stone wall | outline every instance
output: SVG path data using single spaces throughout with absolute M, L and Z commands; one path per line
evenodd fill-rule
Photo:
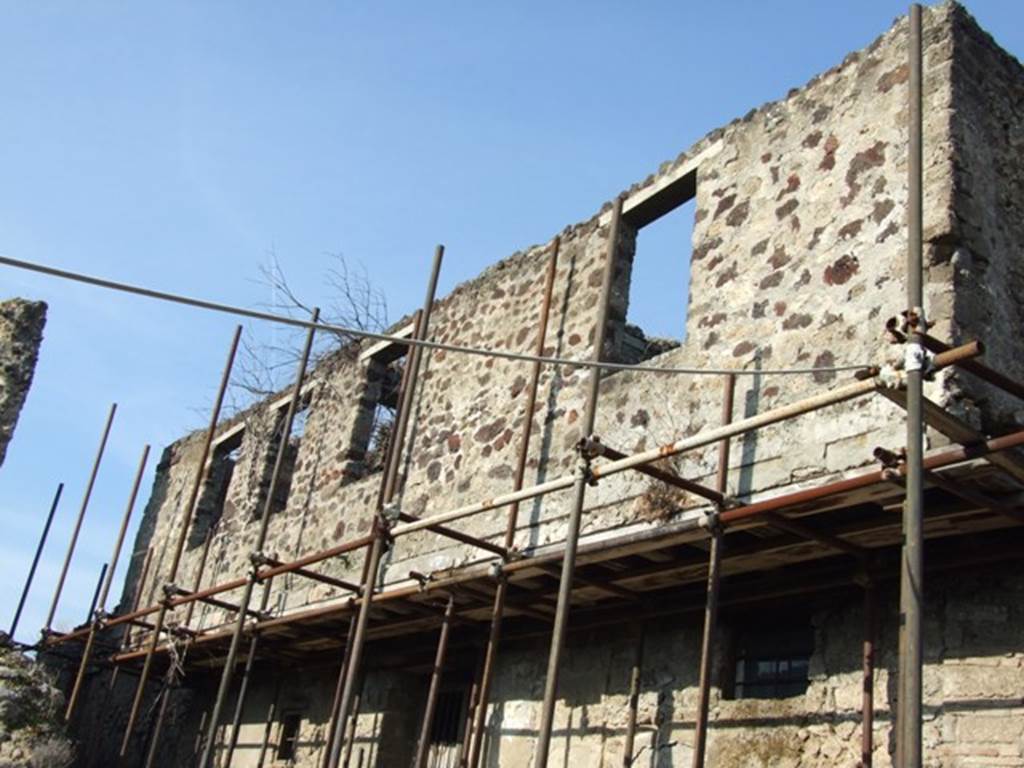
M 0 465 L 2 465 L 20 413 L 32 381 L 46 318 L 46 304 L 42 302 L 33 302 L 22 299 L 0 300 Z
M 859 764 L 861 743 L 863 600 L 856 589 L 799 606 L 785 605 L 724 610 L 715 661 L 707 765 L 755 768 L 853 768 Z M 929 767 L 1024 766 L 1024 654 L 1018 632 L 1024 617 L 1024 578 L 1014 567 L 989 567 L 969 576 L 931 580 L 926 618 L 925 713 L 924 738 Z M 550 764 L 621 767 L 630 676 L 640 642 L 639 627 L 627 625 L 570 636 L 561 678 Z M 651 621 L 645 631 L 634 765 L 653 768 L 691 765 L 701 625 L 698 615 Z M 488 716 L 489 744 L 483 764 L 492 768 L 530 768 L 542 696 L 547 644 L 542 640 L 503 648 Z M 805 693 L 781 699 L 726 698 L 735 643 L 746 627 L 775 627 L 784 623 L 807 626 L 813 638 L 808 687 Z M 377 673 L 368 677 L 351 765 L 408 765 L 425 696 L 425 674 Z M 280 713 L 286 710 L 303 713 L 297 766 L 319 766 L 330 686 L 309 673 L 278 678 L 267 674 L 249 700 L 235 767 L 257 766 L 272 700 L 278 714 L 270 729 L 267 766 L 280 734 Z M 894 744 L 890 731 L 895 705 L 897 593 L 886 588 L 878 593 L 878 653 L 875 686 L 874 762 L 881 768 L 891 767 Z
M 623 359 L 623 322 L 628 312 L 630 265 L 645 254 L 636 250 L 636 228 L 646 223 L 637 199 L 687 176 L 696 196 L 688 331 L 684 343 L 647 361 L 658 366 L 742 368 L 755 374 L 739 378 L 735 417 L 752 415 L 848 380 L 850 374 L 776 375 L 771 369 L 885 362 L 900 352 L 883 340 L 884 321 L 904 309 L 906 166 L 906 22 L 900 21 L 877 41 L 779 102 L 771 103 L 712 133 L 628 193 L 612 301 L 609 357 Z M 435 351 L 425 357 L 404 468 L 407 478 L 399 500 L 404 511 L 428 516 L 511 489 L 529 364 Z M 379 390 L 380 366 L 358 362 L 358 344 L 319 366 L 310 385 L 309 415 L 286 508 L 273 521 L 268 550 L 285 560 L 367 531 L 379 485 L 379 475 L 361 476 L 359 436 Z M 897 407 L 880 398 L 858 400 L 770 428 L 741 441 L 733 456 L 731 492 L 744 497 L 868 464 L 875 445 L 897 447 L 903 442 Z M 548 244 L 506 258 L 436 303 L 430 334 L 438 341 L 530 353 L 535 342 Z M 718 423 L 723 388 L 719 377 L 659 375 L 624 371 L 603 379 L 596 432 L 606 443 L 627 452 L 651 447 Z M 256 529 L 275 418 L 269 400 L 222 427 L 225 434 L 244 420 L 245 432 L 224 508 L 201 514 L 182 573 L 191 574 L 201 553 L 202 534 L 214 516 L 213 563 L 205 583 L 243 574 Z M 930 243 L 945 242 L 954 228 L 951 137 L 954 6 L 944 5 L 926 12 L 926 233 Z M 608 204 L 593 219 L 564 229 L 545 353 L 578 358 L 589 357 L 608 233 Z M 539 482 L 572 470 L 588 374 L 579 369 L 545 367 L 541 380 L 526 482 Z M 201 437 L 196 435 L 168 449 L 135 551 L 161 544 L 177 523 Z M 622 474 L 604 481 L 588 497 L 585 534 L 641 520 L 650 506 L 650 481 Z M 486 554 L 427 532 L 402 538 L 385 563 L 385 581 L 403 580 L 410 570 L 431 572 L 477 560 Z M 566 493 L 524 506 L 516 546 L 525 549 L 564 538 Z M 956 292 L 948 273 L 937 267 L 928 274 L 928 300 L 938 336 L 973 333 L 978 323 L 955 316 Z M 332 596 L 332 588 L 287 578 L 275 584 L 275 605 L 293 607 Z M 930 385 L 930 396 L 963 412 L 977 414 L 970 392 L 947 376 Z M 464 520 L 459 526 L 477 536 L 501 540 L 504 509 Z M 712 452 L 695 451 L 674 461 L 680 472 L 697 480 L 714 472 Z M 326 565 L 336 573 L 358 577 L 358 558 L 341 558 Z M 695 500 L 677 499 L 678 515 L 697 504 Z M 227 619 L 218 611 L 203 610 L 210 624 Z M 158 566 L 152 584 L 165 578 Z

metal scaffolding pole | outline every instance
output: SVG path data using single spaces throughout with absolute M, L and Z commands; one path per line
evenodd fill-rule
M 65 712 L 65 720 L 69 721 L 75 709 L 88 666 L 90 662 L 97 633 L 101 628 L 109 593 L 129 523 L 133 512 L 151 447 L 147 444 L 143 450 L 130 492 L 129 497 L 116 538 L 110 561 L 110 565 L 98 596 L 98 611 L 90 617 L 91 626 Z
M 354 638 L 357 617 L 355 613 L 350 619 L 343 653 L 328 722 L 321 768 L 328 768 L 334 742 L 337 737 L 338 723 L 337 718 L 341 701 L 348 662 Z M 401 414 L 405 409 L 405 394 L 408 388 L 412 361 L 416 350 L 413 348 L 406 363 L 403 367 L 397 398 L 398 410 L 397 418 L 401 420 Z M 393 435 L 386 447 L 383 467 L 390 467 L 396 448 L 397 435 Z M 414 312 L 412 338 L 419 338 L 422 315 L 422 310 Z M 386 487 L 387 471 L 384 471 L 378 492 L 377 505 L 382 505 Z M 359 585 L 365 584 L 368 574 L 369 558 L 364 556 Z
M 64 487 L 64 483 L 59 483 L 56 491 L 37 546 L 12 622 L 8 635 L 11 640 L 15 641 L 15 635 L 22 611 L 33 582 L 35 573 L 51 527 Z
M 623 768 L 632 768 L 634 759 L 635 738 L 638 716 L 644 648 L 646 637 L 646 623 L 641 623 L 636 645 L 636 653 L 631 670 L 629 695 L 628 704 L 627 727 L 623 745 L 622 764 Z
M 153 549 L 151 545 L 147 549 L 140 575 L 136 587 L 132 602 L 131 612 L 137 611 L 141 600 L 142 593 L 152 559 Z M 130 638 L 131 630 L 131 626 L 126 626 L 120 644 L 120 651 L 122 652 L 127 648 Z M 108 687 L 112 690 L 115 684 L 120 670 L 120 666 L 115 666 L 111 674 L 111 678 Z
M 328 768 L 337 768 L 344 738 L 343 726 L 347 721 L 361 671 L 361 663 L 373 594 L 378 576 L 379 564 L 385 542 L 390 536 L 383 511 L 393 500 L 397 486 L 404 442 L 410 419 L 423 351 L 417 347 L 411 352 L 408 364 L 412 367 L 393 437 L 396 441 L 396 446 L 385 469 L 384 491 L 373 522 L 374 536 L 366 557 L 366 575 L 353 634 L 352 646 L 344 667 L 345 679 L 339 704 L 337 721 L 341 729 L 339 738 L 335 738 L 330 750 Z M 444 249 L 441 244 L 435 250 L 433 264 L 422 311 L 419 333 L 420 340 L 428 338 L 430 321 Z
M 711 537 L 704 623 L 699 674 L 699 686 L 692 767 L 703 768 L 705 762 L 712 665 L 716 635 L 721 573 L 722 550 L 724 542 L 724 535 L 721 523 L 716 515 L 710 529 Z M 730 440 L 727 436 L 718 443 L 718 466 L 715 489 L 723 496 L 727 494 L 730 451 Z M 728 373 L 724 380 L 722 423 L 727 426 L 732 420 L 736 376 Z
M 339 723 L 338 718 L 347 670 L 355 635 L 358 613 L 350 616 L 344 650 L 335 689 L 327 730 L 321 768 L 328 768 L 333 752 L 333 748 L 340 727 L 342 732 L 341 739 L 345 738 L 345 723 Z M 397 397 L 398 411 L 396 419 L 400 425 L 408 406 L 406 402 L 414 359 L 418 348 L 413 347 L 403 368 Z M 381 482 L 378 490 L 377 507 L 383 504 L 387 486 L 389 472 L 396 450 L 400 451 L 399 440 L 404 440 L 404 429 L 401 435 L 393 434 L 386 447 Z M 363 593 L 369 572 L 370 560 L 368 552 L 364 557 L 359 583 L 359 592 Z M 419 309 L 414 313 L 412 338 L 419 339 L 423 311 Z M 350 742 L 346 749 L 345 765 L 351 750 Z M 351 715 L 353 719 L 357 716 L 358 704 L 356 704 Z
M 505 602 L 508 589 L 507 579 L 503 574 L 498 581 L 495 592 L 490 629 L 478 688 L 476 705 L 472 722 L 469 752 L 465 765 L 469 768 L 475 768 L 479 765 L 486 736 L 486 723 L 487 709 L 495 668 Z M 520 491 L 523 487 L 529 455 L 531 437 L 541 369 L 541 364 L 536 360 L 532 366 L 523 418 L 522 429 L 515 473 L 513 491 Z M 543 355 L 560 247 L 560 237 L 556 236 L 552 244 L 547 267 L 534 353 L 539 357 Z M 513 549 L 518 521 L 519 501 L 510 504 L 504 543 L 507 552 Z
M 168 701 L 172 692 L 172 687 L 168 683 L 159 695 L 159 705 L 156 719 L 151 731 L 150 742 L 148 746 L 144 768 L 153 768 L 162 731 L 165 720 Z
M 113 403 L 110 408 L 101 439 L 92 467 L 66 554 L 43 631 L 44 639 L 50 634 L 60 598 L 77 542 L 83 521 L 91 496 L 117 408 L 117 404 Z
M 567 629 L 576 554 L 587 485 L 592 478 L 589 460 L 580 452 L 574 479 L 574 499 L 569 520 L 547 670 L 544 696 L 536 748 L 535 768 L 546 768 L 552 732 L 560 663 Z M 609 229 L 608 244 L 594 337 L 593 360 L 598 363 L 602 359 L 607 327 L 609 303 L 616 262 L 623 201 L 621 196 L 615 200 Z M 592 368 L 581 428 L 584 437 L 592 437 L 595 421 L 602 369 Z
M 168 589 L 176 577 L 207 469 L 208 460 L 225 394 L 230 381 L 230 376 L 243 327 L 239 324 L 235 329 L 208 426 L 205 434 L 188 501 L 183 509 L 180 531 L 175 546 L 165 585 L 165 595 L 157 612 L 141 673 L 138 680 L 136 691 L 127 722 L 119 752 L 121 759 L 126 755 L 133 731 L 142 703 L 152 664 L 154 654 L 160 638 L 168 610 L 172 607 L 172 590 Z
M 91 623 L 95 612 L 100 591 L 109 569 L 109 563 L 103 563 L 99 574 L 94 592 L 87 615 L 86 621 Z
M 212 525 L 207 531 L 204 542 L 202 554 L 196 569 L 192 592 L 193 594 L 201 592 L 200 590 L 215 532 L 215 528 Z M 194 613 L 195 606 L 199 600 L 193 600 L 188 603 L 186 610 L 185 617 L 182 625 L 186 627 L 190 626 Z M 202 618 L 200 618 L 200 626 L 202 622 Z
M 454 605 L 453 597 L 449 595 L 441 625 L 436 653 L 431 675 L 430 681 L 413 768 L 426 768 L 427 759 L 430 745 L 430 740 L 436 708 L 447 652 Z
M 923 291 L 923 207 L 922 37 L 921 5 L 915 3 L 910 8 L 909 41 L 908 249 L 906 266 L 908 338 L 906 348 L 906 495 L 903 513 L 903 549 L 901 561 L 900 613 L 902 633 L 899 666 L 899 717 L 901 768 L 920 768 L 922 761 L 922 674 L 923 652 L 922 632 L 923 588 L 923 447 L 924 435 L 923 404 L 923 370 L 926 360 L 921 334 L 927 331 Z
M 313 308 L 310 321 L 314 324 L 307 333 L 281 432 L 269 486 L 265 497 L 254 551 L 251 556 L 252 562 L 240 601 L 231 642 L 208 723 L 206 739 L 198 768 L 206 768 L 210 763 L 220 716 L 230 687 L 254 588 L 258 578 L 258 571 L 267 535 L 281 473 L 288 451 L 290 437 L 295 415 L 298 410 L 302 396 L 301 392 L 316 333 L 315 325 L 319 319 L 319 308 Z M 247 687 L 243 685 L 240 691 L 240 707 L 244 706 L 244 693 Z M 264 597 L 269 596 L 270 582 L 264 586 Z M 254 634 L 252 643 L 254 647 L 258 642 Z
M 862 724 L 862 749 L 861 768 L 872 768 L 873 762 L 874 693 L 875 642 L 876 628 L 876 598 L 874 585 L 869 576 L 864 585 L 863 628 L 862 664 L 863 670 Z
M 231 766 L 240 733 L 241 723 L 250 682 L 252 678 L 254 666 L 259 644 L 259 633 L 254 631 L 250 641 L 245 664 L 239 686 L 224 763 L 225 766 Z M 272 580 L 268 580 L 263 586 L 259 612 L 262 616 L 266 612 L 271 592 Z

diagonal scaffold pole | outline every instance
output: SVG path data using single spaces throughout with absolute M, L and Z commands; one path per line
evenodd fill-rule
M 717 625 L 721 572 L 721 565 L 724 534 L 721 524 L 716 515 L 709 527 L 711 536 L 704 621 L 699 672 L 699 684 L 692 764 L 693 768 L 703 768 L 705 762 L 712 664 Z M 726 437 L 718 443 L 718 464 L 716 480 L 716 491 L 724 497 L 728 490 L 728 473 L 730 454 L 730 438 Z M 736 376 L 728 373 L 724 380 L 722 424 L 727 425 L 732 422 Z
M 74 553 L 81 528 L 88 506 L 116 412 L 117 404 L 113 403 L 110 408 L 101 439 L 94 461 L 75 523 L 63 565 L 57 581 L 53 598 L 43 631 L 44 641 L 50 634 L 71 561 Z
M 131 607 L 132 612 L 137 611 L 141 601 L 142 593 L 149 570 L 153 553 L 153 547 L 149 546 L 146 551 L 141 571 L 132 600 Z M 131 634 L 131 627 L 126 625 L 119 646 L 119 652 L 123 652 L 128 646 Z M 121 667 L 115 665 L 112 671 L 109 683 L 108 688 L 112 690 L 116 683 Z
M 37 548 L 30 566 L 22 592 L 8 634 L 9 638 L 14 641 L 17 628 L 26 600 L 31 588 L 40 558 L 46 543 L 51 526 L 53 520 L 63 492 L 64 484 L 59 483 L 43 528 Z
M 98 610 L 91 618 L 91 626 L 64 714 L 65 721 L 70 721 L 75 709 L 85 677 L 86 671 L 91 659 L 97 633 L 101 630 L 110 589 L 116 570 L 124 540 L 135 505 L 150 452 L 150 447 L 147 443 L 144 447 L 132 485 L 127 503 L 116 538 L 110 560 L 109 568 L 102 583 L 97 602 Z
M 230 687 L 247 619 L 253 591 L 258 580 L 258 574 L 281 474 L 286 458 L 295 415 L 299 408 L 309 360 L 315 339 L 315 325 L 319 320 L 320 308 L 314 308 L 310 317 L 314 326 L 308 330 L 296 374 L 290 399 L 283 424 L 268 491 L 265 496 L 259 527 L 247 580 L 240 601 L 230 646 L 222 673 L 216 697 L 208 721 L 205 741 L 199 767 L 204 768 L 210 764 L 221 713 Z M 258 635 L 254 634 L 250 644 L 250 654 L 254 655 L 258 644 Z M 244 682 L 239 694 L 239 707 L 244 706 L 244 697 L 247 686 Z M 264 585 L 263 602 L 265 607 L 271 585 L 269 581 Z M 252 669 L 247 664 L 247 671 Z
M 163 688 L 159 696 L 159 704 L 155 721 L 150 732 L 150 742 L 144 768 L 151 768 L 158 754 L 158 747 L 164 724 L 170 697 L 178 687 L 179 681 L 173 673 L 169 672 Z M 200 560 L 196 568 L 193 583 L 193 593 L 199 592 L 205 571 L 216 528 L 212 525 L 207 531 Z M 198 601 L 192 601 L 187 604 L 185 616 L 179 627 L 187 631 L 191 622 L 195 607 Z M 183 655 L 187 654 L 188 649 L 194 637 L 190 636 Z M 199 738 L 203 737 L 201 732 Z
M 413 764 L 413 768 L 426 768 L 431 736 L 438 697 L 440 693 L 441 682 L 447 654 L 454 607 L 453 597 L 449 595 L 443 617 L 439 635 L 435 658 L 432 669 L 427 699 L 422 720 L 420 734 Z
M 476 768 L 482 756 L 486 725 L 487 707 L 494 675 L 508 585 L 507 579 L 503 574 L 498 580 L 494 598 L 490 628 L 480 678 L 471 731 L 469 752 L 465 765 L 469 768 Z M 534 361 L 529 382 L 514 480 L 514 492 L 523 488 L 528 460 L 534 415 L 542 366 L 539 361 Z M 547 266 L 535 347 L 535 353 L 538 358 L 543 355 L 560 247 L 560 237 L 556 236 L 552 244 Z M 506 551 L 513 550 L 520 506 L 518 501 L 510 504 L 504 543 Z
M 399 474 L 405 437 L 411 418 L 419 370 L 423 356 L 422 349 L 416 348 L 411 352 L 408 364 L 412 367 L 394 435 L 397 447 L 390 453 L 388 465 L 385 469 L 384 488 L 373 523 L 373 537 L 366 556 L 364 582 L 349 653 L 344 666 L 344 681 L 338 707 L 334 738 L 328 757 L 328 768 L 337 768 L 345 736 L 344 726 L 347 721 L 358 682 L 361 678 L 361 664 L 373 594 L 378 577 L 380 559 L 385 545 L 390 538 L 389 525 L 384 512 L 392 502 L 399 484 Z M 429 334 L 429 326 L 444 250 L 443 245 L 437 245 L 418 330 L 419 339 L 426 339 Z
M 153 659 L 174 593 L 172 586 L 177 574 L 201 489 L 208 470 L 207 465 L 211 448 L 242 332 L 242 326 L 238 325 L 235 329 L 208 426 L 204 438 L 189 497 L 182 513 L 181 527 L 176 542 L 164 589 L 165 595 L 157 612 L 139 679 L 120 747 L 119 757 L 123 759 L 127 752 L 142 703 L 152 666 Z
M 905 347 L 906 395 L 906 493 L 903 511 L 903 546 L 901 559 L 899 685 L 897 728 L 899 729 L 898 752 L 901 768 L 920 768 L 922 764 L 922 675 L 923 653 L 922 627 L 923 619 L 923 470 L 924 436 L 923 379 L 927 358 L 921 335 L 927 332 L 923 290 L 923 231 L 922 8 L 916 3 L 910 6 L 908 43 L 909 95 L 908 201 L 907 208 L 908 231 L 906 271 L 907 301 L 907 343 Z
M 345 645 L 340 666 L 327 727 L 321 768 L 328 768 L 339 725 L 337 720 L 342 696 L 348 661 L 350 657 L 357 619 L 357 614 L 353 614 L 349 621 Z M 406 363 L 403 367 L 398 393 L 398 410 L 396 417 L 400 424 L 407 409 L 405 402 L 411 375 L 413 356 L 417 353 L 417 349 L 413 348 Z M 393 434 L 386 447 L 383 467 L 389 467 L 396 449 L 400 450 L 398 434 Z M 417 310 L 414 315 L 412 337 L 418 340 L 423 310 Z M 384 470 L 378 491 L 377 506 L 382 504 L 386 488 L 388 472 Z M 364 557 L 359 584 L 365 584 L 368 572 L 369 558 Z
M 535 768 L 546 768 L 551 741 L 560 665 L 567 629 L 577 548 L 587 487 L 592 480 L 589 458 L 580 450 L 573 482 L 573 500 L 568 525 L 560 578 L 556 612 L 554 620 L 534 764 Z M 600 362 L 603 356 L 613 279 L 615 270 L 622 213 L 623 199 L 620 195 L 614 203 L 608 235 L 608 243 L 594 336 L 593 361 Z M 595 423 L 602 369 L 596 367 L 591 369 L 587 397 L 583 413 L 582 432 L 584 438 L 592 437 Z

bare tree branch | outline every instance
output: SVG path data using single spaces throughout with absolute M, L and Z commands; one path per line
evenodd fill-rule
M 280 329 L 271 334 L 270 341 L 261 341 L 261 336 L 248 328 L 240 349 L 238 372 L 231 384 L 237 395 L 232 397 L 232 405 L 238 410 L 246 402 L 268 396 L 284 388 L 299 358 L 305 330 L 289 329 L 279 336 Z M 380 332 L 388 327 L 388 308 L 385 294 L 372 284 L 364 266 L 353 267 L 341 253 L 329 253 L 322 274 L 329 298 L 329 305 L 321 310 L 321 321 L 354 329 Z M 273 299 L 258 306 L 291 317 L 309 317 L 314 306 L 298 294 L 290 282 L 275 252 L 271 249 L 269 263 L 259 265 L 256 282 L 270 289 Z M 351 344 L 358 338 L 350 334 L 331 330 L 318 333 L 312 356 L 313 365 L 328 355 Z

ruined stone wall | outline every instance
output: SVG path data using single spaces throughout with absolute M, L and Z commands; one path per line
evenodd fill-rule
M 682 344 L 647 361 L 665 367 L 742 368 L 734 417 L 750 416 L 849 380 L 848 372 L 786 377 L 769 369 L 884 362 L 900 352 L 883 341 L 884 321 L 905 309 L 907 162 L 907 27 L 905 18 L 865 49 L 787 96 L 715 131 L 628 192 L 627 204 L 687 174 L 694 174 L 696 205 L 687 336 Z M 994 365 L 1021 376 L 1017 336 L 1022 278 L 1016 254 L 1020 240 L 1021 73 L 954 4 L 925 11 L 925 236 L 929 246 L 926 299 L 939 338 L 984 337 Z M 401 509 L 428 517 L 511 489 L 530 364 L 433 351 L 425 356 L 406 457 Z M 273 518 L 266 551 L 284 560 L 367 533 L 381 479 L 364 464 L 366 422 L 382 390 L 382 366 L 357 359 L 369 345 L 355 345 L 320 363 L 306 387 L 310 401 L 305 433 L 296 441 L 289 497 Z M 735 442 L 729 491 L 746 499 L 869 464 L 874 446 L 902 446 L 904 429 L 896 406 L 879 398 L 859 400 L 781 424 Z M 716 702 L 716 717 L 734 736 L 711 747 L 753 751 L 771 741 L 791 764 L 841 764 L 854 754 L 856 670 L 852 635 L 827 634 L 820 623 L 815 680 L 808 695 L 793 705 Z M 207 531 L 211 532 L 209 562 L 201 587 L 245 574 L 254 542 L 282 401 L 272 397 L 220 426 L 221 437 L 243 424 L 245 429 L 223 507 L 204 495 L 177 582 L 191 588 Z M 532 353 L 548 248 L 542 244 L 512 255 L 437 302 L 430 337 L 444 342 Z M 722 394 L 721 377 L 661 375 L 624 371 L 602 381 L 596 434 L 625 453 L 652 447 L 718 424 Z M 563 230 L 545 355 L 590 358 L 608 229 L 609 203 L 589 220 Z M 573 762 L 589 764 L 576 749 L 611 761 L 620 732 L 630 639 L 591 638 L 591 655 L 575 653 L 563 678 L 569 700 L 599 702 L 575 711 Z M 588 374 L 569 367 L 545 367 L 540 383 L 526 483 L 538 483 L 573 470 Z M 156 601 L 197 463 L 201 434 L 172 444 L 164 454 L 135 549 L 156 551 L 142 602 Z M 653 631 L 651 665 L 646 712 L 670 712 L 660 754 L 685 751 L 695 681 L 696 627 Z M 697 500 L 664 494 L 641 475 L 618 475 L 588 491 L 584 535 L 693 515 Z M 503 732 L 500 765 L 517 765 L 532 739 L 537 694 L 522 690 L 526 676 L 539 686 L 545 653 L 538 645 L 504 659 L 498 717 Z M 426 533 L 401 538 L 386 560 L 382 581 L 401 582 L 411 570 L 430 573 L 482 559 L 487 553 Z M 971 380 L 947 374 L 928 386 L 929 396 L 980 423 L 1012 421 L 1014 405 Z M 636 216 L 627 211 L 618 248 L 608 355 L 624 359 L 622 324 L 628 312 L 630 266 L 644 257 Z M 522 505 L 516 547 L 525 550 L 565 539 L 567 493 Z M 933 655 L 931 701 L 953 696 L 944 686 L 1003 663 L 967 641 L 949 659 L 983 657 L 963 665 Z M 274 581 L 269 608 L 279 613 L 343 595 L 330 586 L 287 575 Z M 969 728 L 992 724 L 943 710 L 938 734 L 929 726 L 931 744 L 981 755 L 967 737 Z M 368 709 L 359 726 L 367 744 L 386 731 L 381 711 L 398 712 L 389 684 L 380 683 L 381 706 Z M 459 522 L 464 531 L 499 542 L 505 530 L 504 509 Z M 673 462 L 682 475 L 708 481 L 715 469 L 712 451 L 691 452 Z M 323 562 L 322 571 L 353 580 L 359 576 L 359 555 Z M 204 605 L 196 613 L 201 627 L 217 626 L 232 617 Z M 333 674 L 310 682 L 309 696 L 326 701 Z M 1004 611 L 1019 610 L 1018 586 L 1000 592 Z M 830 618 L 838 626 L 857 627 L 856 607 Z M 133 594 L 142 558 L 135 558 L 124 595 Z M 594 668 L 612 670 L 602 684 L 591 675 Z M 323 721 L 310 716 L 310 741 Z M 756 729 L 767 717 L 771 739 Z M 878 725 L 884 751 L 888 722 Z M 597 738 L 589 723 L 607 722 Z M 960 627 L 949 613 L 935 620 Z M 272 694 L 261 689 L 254 708 Z
M 930 270 L 954 286 L 956 321 L 952 332 L 961 338 L 983 338 L 987 346 L 986 361 L 1019 380 L 1024 378 L 1024 362 L 1019 343 L 1019 331 L 1024 325 L 1024 262 L 1021 257 L 1024 240 L 1024 67 L 991 39 L 960 6 L 951 11 L 954 39 L 952 136 L 956 159 L 953 165 L 954 217 L 952 229 L 930 238 Z M 976 418 L 991 429 L 1003 429 L 1024 423 L 1024 413 L 1020 401 L 965 375 L 960 384 L 968 395 L 982 405 Z
M 0 302 L 0 465 L 2 465 L 20 413 L 32 381 L 46 318 L 46 304 L 42 302 L 33 302 L 22 299 L 11 299 Z
M 747 369 L 738 384 L 735 418 L 753 415 L 849 380 L 850 374 L 778 375 L 773 368 L 879 363 L 900 353 L 883 340 L 884 322 L 904 308 L 907 105 L 906 22 L 902 20 L 863 51 L 789 94 L 712 133 L 628 192 L 611 307 L 610 358 L 623 358 L 621 325 L 628 312 L 630 265 L 643 258 L 628 204 L 686 172 L 695 175 L 696 210 L 687 337 L 682 344 L 647 361 L 652 365 Z M 427 516 L 511 490 L 530 364 L 434 351 L 425 356 L 403 470 L 407 478 L 398 501 L 404 511 Z M 286 507 L 273 517 L 267 551 L 285 560 L 367 532 L 381 477 L 362 470 L 359 438 L 381 385 L 379 366 L 357 360 L 367 345 L 356 345 L 322 363 L 311 378 L 309 414 Z M 737 441 L 730 476 L 730 492 L 745 497 L 869 464 L 874 446 L 898 447 L 904 441 L 898 408 L 879 397 L 861 399 L 780 424 Z M 438 301 L 431 322 L 431 337 L 440 341 L 521 352 L 533 351 L 549 244 L 512 255 Z M 722 388 L 720 377 L 651 374 L 625 371 L 604 377 L 596 432 L 606 443 L 627 452 L 652 447 L 719 423 Z M 201 506 L 178 581 L 190 587 L 206 530 L 214 530 L 205 585 L 245 573 L 262 506 L 281 400 L 270 399 L 222 426 L 222 435 L 243 421 L 246 430 L 223 510 Z M 926 235 L 930 243 L 944 242 L 955 228 L 951 114 L 956 6 L 942 5 L 925 13 Z M 589 358 L 609 227 L 608 203 L 592 219 L 562 231 L 546 354 Z M 529 485 L 572 471 L 588 373 L 579 369 L 546 366 L 542 374 L 526 480 Z M 195 435 L 167 449 L 135 551 L 154 545 L 156 569 L 142 594 L 152 599 L 165 577 L 165 543 L 170 542 L 192 477 L 201 436 Z M 651 480 L 619 474 L 589 492 L 584 534 L 691 513 L 698 500 L 652 493 Z M 488 554 L 424 531 L 401 539 L 385 561 L 384 582 L 403 581 L 411 570 L 430 573 L 481 559 Z M 522 507 L 516 547 L 526 549 L 564 539 L 568 494 L 555 494 Z M 933 266 L 925 286 L 936 335 L 947 336 L 974 322 L 956 317 L 958 292 L 949 273 Z M 280 611 L 339 596 L 335 588 L 291 576 L 276 580 L 270 605 Z M 930 396 L 967 414 L 976 411 L 975 400 L 947 375 L 929 386 Z M 500 542 L 507 511 L 495 510 L 460 522 L 460 529 Z M 714 454 L 709 450 L 688 453 L 673 462 L 683 475 L 701 480 L 714 473 Z M 323 564 L 328 573 L 358 578 L 359 556 L 338 558 Z M 204 606 L 199 611 L 206 627 L 229 620 L 224 612 Z

